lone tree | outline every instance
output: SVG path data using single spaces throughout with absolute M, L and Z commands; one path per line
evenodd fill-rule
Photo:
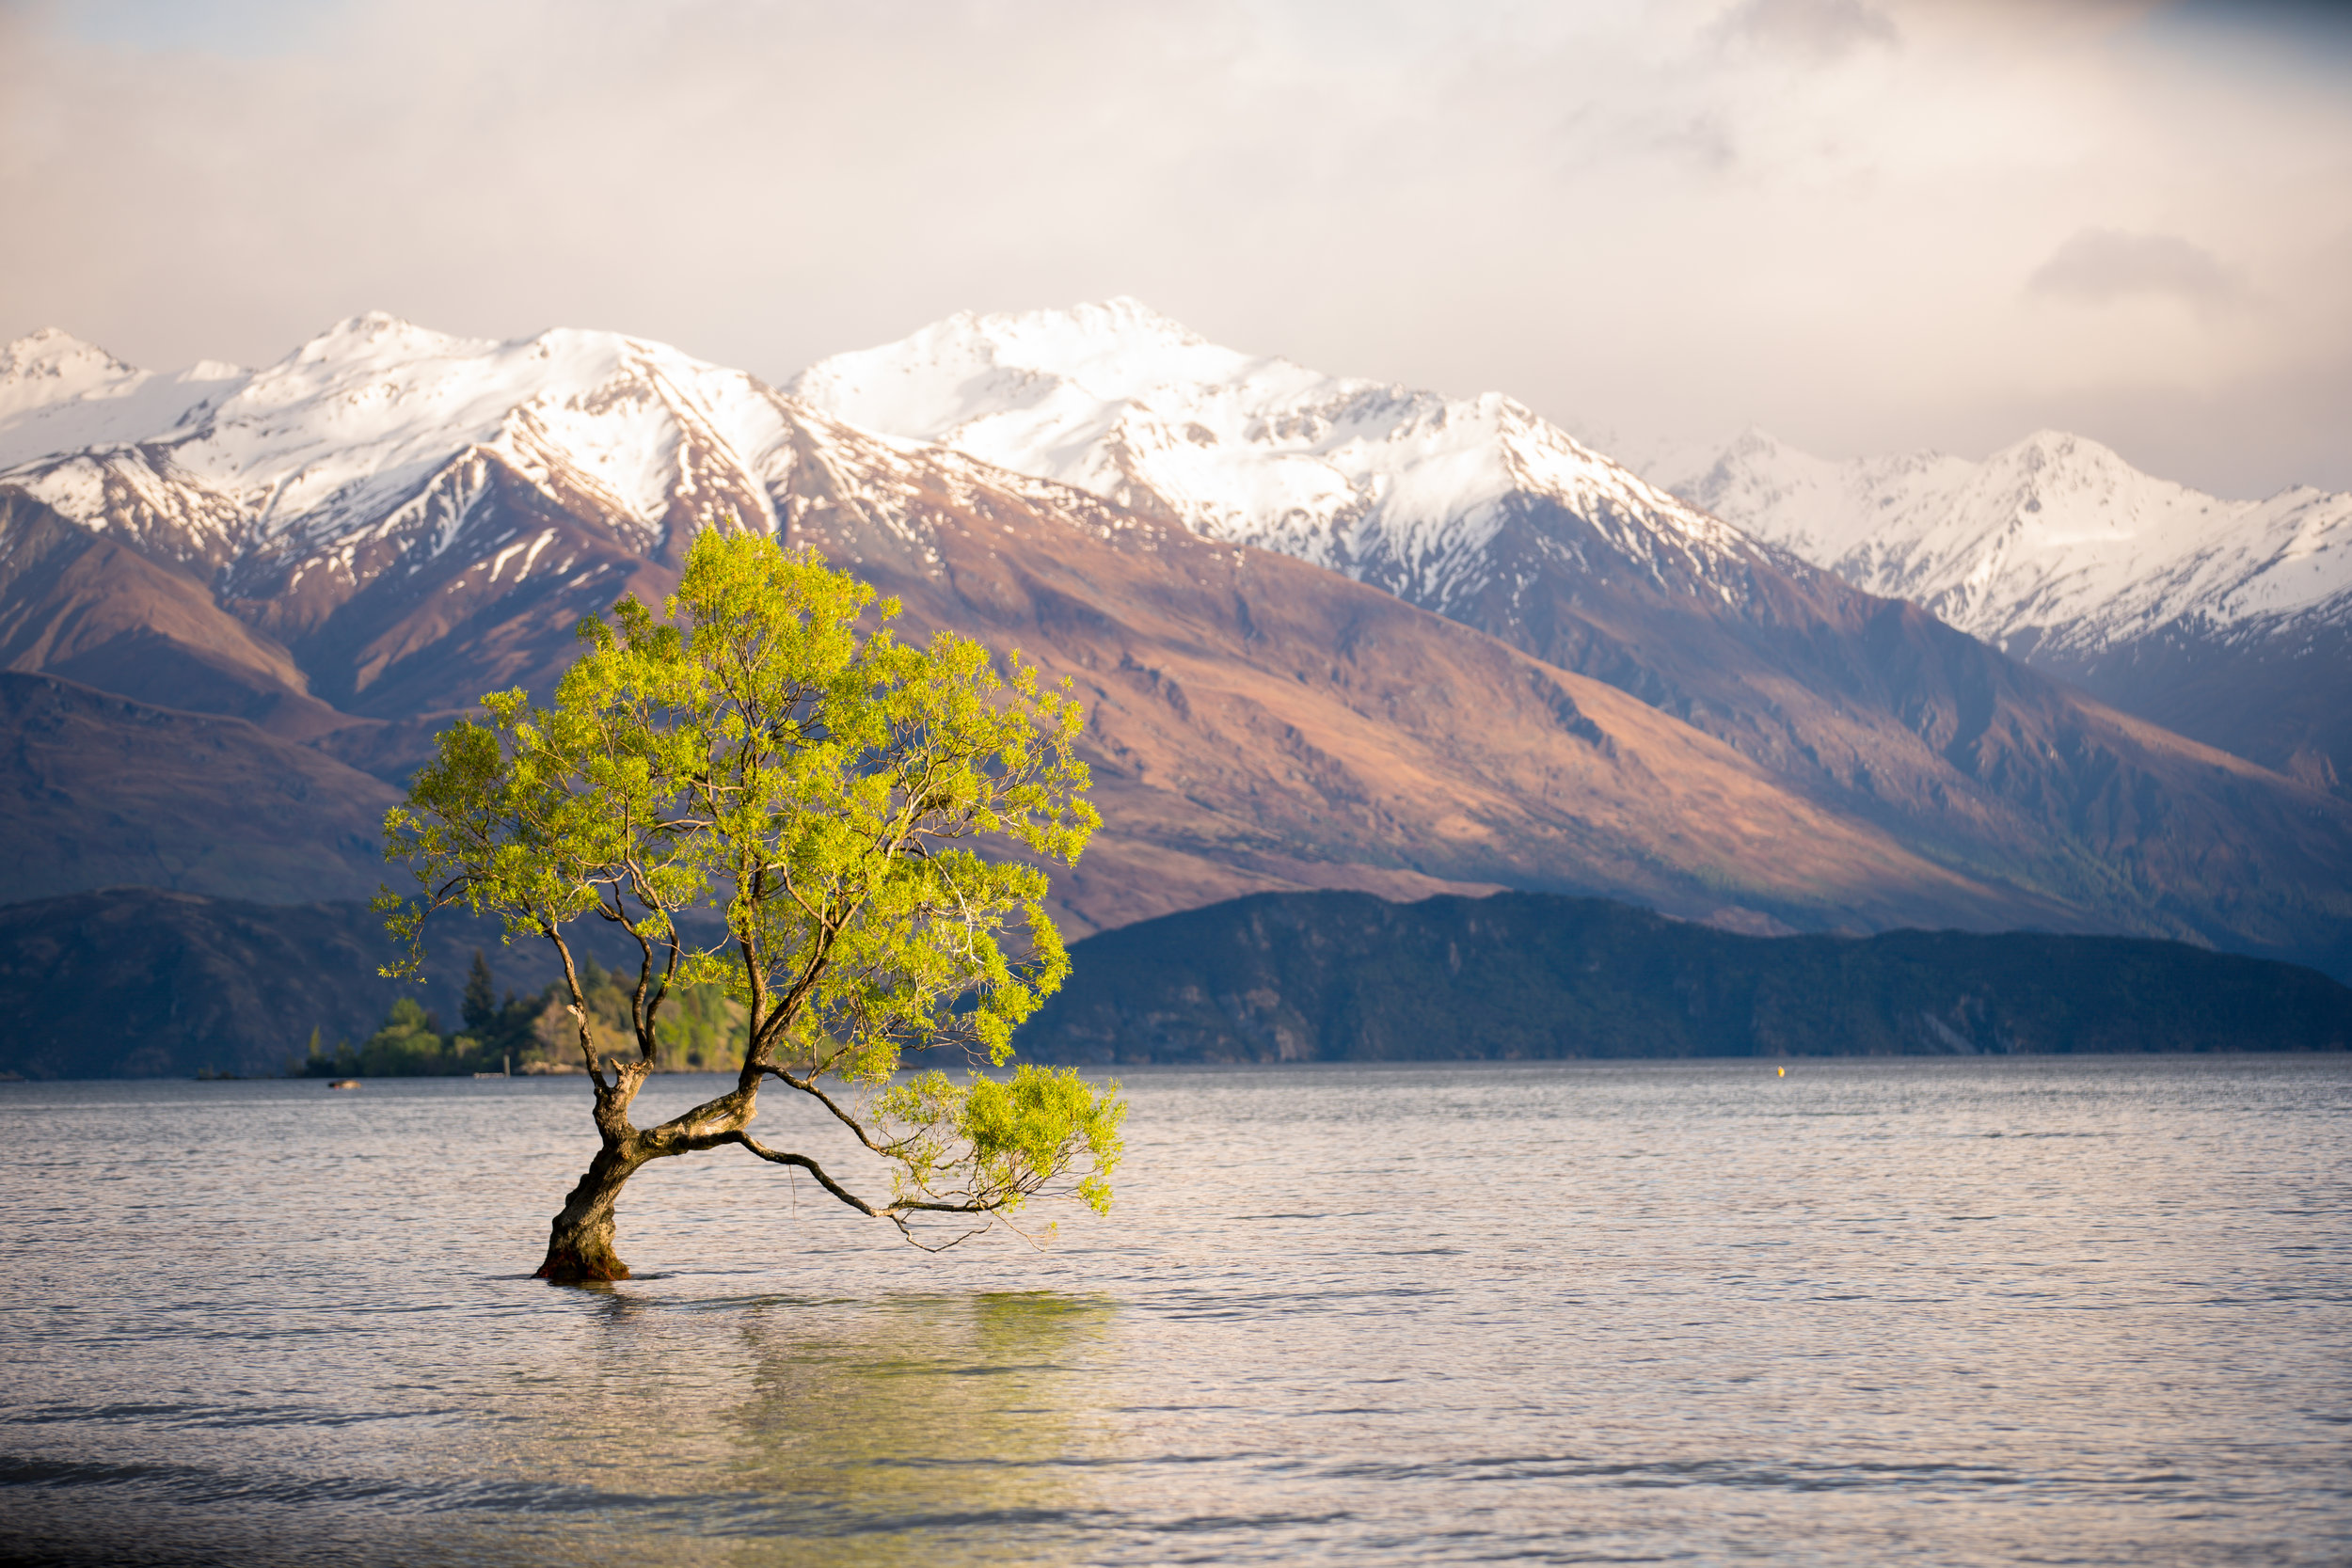
M 1047 863 L 1073 863 L 1099 819 L 1083 796 L 1089 770 L 1073 753 L 1082 710 L 1012 654 L 1001 676 L 983 645 L 943 630 L 917 648 L 888 631 L 898 607 L 811 553 L 788 553 L 769 538 L 710 530 L 691 544 L 680 586 L 659 618 L 631 595 L 579 627 L 585 649 L 543 710 L 518 690 L 485 696 L 485 721 L 456 723 L 386 822 L 388 859 L 408 861 L 420 892 L 377 899 L 405 954 L 387 974 L 417 973 L 427 915 L 447 906 L 502 916 L 508 937 L 545 937 L 561 956 L 601 1145 L 553 1222 L 540 1277 L 568 1282 L 628 1277 L 613 1248 L 615 1204 L 628 1179 L 650 1161 L 728 1146 L 807 1173 L 845 1205 L 893 1223 L 917 1246 L 950 1246 L 1041 1196 L 1069 1196 L 1106 1210 L 1124 1103 L 1070 1072 L 1020 1065 L 1007 1077 L 898 1074 L 906 1052 L 961 1046 L 972 1065 L 1008 1063 L 1012 1031 L 1063 980 L 1070 961 L 1044 907 Z M 629 1108 L 655 1063 L 662 1003 L 675 990 L 719 981 L 746 1010 L 746 1055 L 734 1088 L 657 1126 L 634 1126 Z M 815 1100 L 892 1171 L 887 1200 L 861 1198 L 806 1154 L 771 1148 L 750 1133 L 760 1088 L 771 1080 Z M 633 938 L 640 959 L 630 1003 L 637 1055 L 599 1061 L 572 940 L 581 920 L 603 920 Z M 961 1217 L 947 1240 L 926 1241 L 909 1222 L 920 1214 Z M 680 922 L 694 910 L 722 913 L 698 942 Z M 1028 860 L 984 857 L 989 844 Z

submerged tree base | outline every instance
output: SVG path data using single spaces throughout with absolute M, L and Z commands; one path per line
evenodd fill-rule
M 534 1276 L 551 1283 L 564 1284 L 621 1281 L 631 1278 L 631 1271 L 608 1246 L 551 1244 L 546 1259 Z

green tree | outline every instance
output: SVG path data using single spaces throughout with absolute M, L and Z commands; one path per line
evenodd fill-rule
M 499 1020 L 500 1009 L 492 974 L 483 951 L 478 947 L 474 953 L 463 995 L 461 1015 L 468 1027 L 479 1035 L 493 1028 Z
M 916 1245 L 950 1245 L 1040 1196 L 1068 1195 L 1105 1210 L 1124 1111 L 1116 1090 L 1024 1063 L 1005 1077 L 898 1076 L 906 1052 L 959 1046 L 975 1065 L 1009 1063 L 1012 1031 L 1067 974 L 1068 955 L 1044 908 L 1047 863 L 1074 862 L 1099 818 L 1084 798 L 1089 773 L 1073 751 L 1084 716 L 1066 691 L 1045 690 L 1016 651 L 1001 674 L 982 645 L 943 630 L 918 648 L 888 631 L 898 607 L 814 555 L 712 529 L 691 546 L 678 591 L 657 616 L 632 596 L 580 626 L 585 649 L 543 710 L 518 690 L 485 696 L 485 721 L 453 725 L 386 824 L 388 858 L 410 863 L 420 892 L 378 898 L 406 956 L 386 973 L 414 974 L 428 913 L 452 905 L 502 916 L 508 937 L 545 937 L 559 955 L 593 1094 L 599 1148 L 554 1220 L 540 1276 L 562 1281 L 628 1277 L 612 1245 L 615 1203 L 628 1177 L 651 1161 L 730 1145 L 807 1173 L 844 1204 L 892 1222 Z M 745 1010 L 745 1055 L 734 1089 L 656 1126 L 637 1128 L 628 1109 L 659 1056 L 662 1003 L 674 990 L 716 981 Z M 816 1100 L 892 1173 L 889 1197 L 868 1202 L 802 1153 L 768 1148 L 750 1133 L 761 1085 L 771 1081 Z M 565 931 L 580 919 L 603 919 L 634 938 L 640 958 L 628 1004 L 636 1056 L 599 1064 L 582 973 Z M 909 1221 L 923 1214 L 958 1217 L 947 1241 L 927 1241 Z M 698 942 L 680 917 L 715 911 L 721 934 Z
M 411 997 L 396 999 L 378 1030 L 358 1048 L 358 1070 L 371 1076 L 430 1076 L 452 1071 L 451 1053 L 453 1042 L 446 1041 L 438 1027 L 438 1021 Z

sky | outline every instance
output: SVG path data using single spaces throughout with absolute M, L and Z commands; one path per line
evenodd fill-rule
M 2352 490 L 2352 8 L 2214 0 L 0 0 L 0 339 L 54 325 L 157 370 L 209 358 L 265 364 L 340 318 L 375 308 L 461 335 L 513 338 L 561 325 L 625 330 L 780 381 L 819 356 L 894 340 L 953 311 L 1023 309 L 1131 294 L 1229 346 L 1459 395 L 1497 389 L 1605 444 L 1724 440 L 1752 424 L 1828 457 L 1933 449 L 1977 457 L 2043 427 L 2091 436 L 2145 470 L 2236 497 L 2303 483 Z

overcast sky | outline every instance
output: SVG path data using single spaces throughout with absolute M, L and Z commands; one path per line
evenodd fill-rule
M 512 338 L 558 325 L 624 329 L 779 380 L 820 355 L 891 340 L 954 310 L 1024 309 L 1130 293 L 1229 345 L 1455 393 L 1503 389 L 1581 432 L 1714 439 L 1754 423 L 1827 456 L 1932 447 L 1977 456 L 2045 425 L 2104 439 L 2142 468 L 2237 496 L 2303 482 L 2352 489 L 2352 34 L 2330 7 L 1916 0 L 1556 0 L 1550 4 L 1296 0 L 755 3 L 751 0 L 92 0 L 81 5 L 0 0 L 0 339 L 54 324 L 156 369 L 210 357 L 265 363 L 337 319 L 372 307 L 460 333 Z

